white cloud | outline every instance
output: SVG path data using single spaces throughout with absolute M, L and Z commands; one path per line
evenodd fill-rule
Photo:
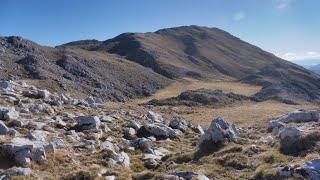
M 233 17 L 233 18 L 234 21 L 238 21 L 242 20 L 246 18 L 246 16 L 245 12 L 241 11 L 240 11 L 236 13 L 235 13 Z
M 305 60 L 316 59 L 320 59 L 320 53 L 316 51 L 307 51 L 309 52 L 301 53 L 295 53 L 291 52 L 285 53 L 281 55 L 277 54 L 278 57 L 291 61 L 292 60 Z
M 316 55 L 320 55 L 318 52 L 313 51 L 309 51 L 308 53 L 307 51 L 307 55 L 313 56 Z
M 291 1 L 292 0 L 277 0 L 277 3 L 276 8 L 279 9 L 283 9 L 288 7 Z

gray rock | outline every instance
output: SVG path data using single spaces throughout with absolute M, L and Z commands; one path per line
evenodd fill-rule
M 46 152 L 48 152 L 53 151 L 53 150 L 52 146 L 48 143 L 38 142 L 28 140 L 30 139 L 22 138 L 14 138 L 10 144 L 5 144 L 0 146 L 7 152 L 7 153 L 13 156 L 16 163 L 21 165 L 30 163 L 32 161 L 30 160 L 40 163 L 44 163 L 46 160 Z
M 271 128 L 271 129 L 284 127 L 284 123 L 277 120 L 273 120 L 269 121 L 269 128 Z
M 48 104 L 43 103 L 41 104 L 31 104 L 29 108 L 30 111 L 34 113 L 38 113 L 42 112 L 50 114 L 53 114 L 54 112 L 54 111 L 50 105 Z
M 35 130 L 31 132 L 30 132 L 27 137 L 31 140 L 40 141 L 45 142 L 46 140 L 46 138 L 49 133 L 46 131 L 39 130 Z
M 308 179 L 312 180 L 316 180 L 320 179 L 320 158 L 319 158 L 308 161 L 300 167 L 296 169 L 297 173 L 305 175 L 306 174 Z
M 110 123 L 114 121 L 116 119 L 114 117 L 110 116 L 99 116 L 101 122 L 109 122 Z
M 169 124 L 170 127 L 174 129 L 178 129 L 184 132 L 185 131 L 187 130 L 188 126 L 188 124 L 185 119 L 178 117 L 174 117 Z
M 283 166 L 285 167 L 279 167 L 278 170 L 279 174 L 281 177 L 285 177 L 288 178 L 293 176 L 294 174 L 294 168 L 287 166 Z
M 107 176 L 106 175 L 105 180 L 115 180 L 116 178 L 116 176 Z
M 99 129 L 100 123 L 101 123 L 99 118 L 96 116 L 80 116 L 76 118 L 77 121 L 77 125 L 79 129 L 84 130 Z
M 164 119 L 163 118 L 160 114 L 150 111 L 147 113 L 147 117 L 153 122 L 155 122 L 159 123 L 163 122 Z
M 173 129 L 169 127 L 166 125 L 160 123 L 156 123 L 154 124 L 147 124 L 143 126 L 147 132 L 148 131 L 151 134 L 157 137 L 177 137 L 182 135 L 182 132 L 179 130 Z
M 136 130 L 140 128 L 142 126 L 140 124 L 133 120 L 130 120 L 128 124 L 127 123 L 127 127 L 132 128 Z
M 150 139 L 144 138 L 138 138 L 132 142 L 134 145 L 144 152 L 145 152 L 149 149 L 150 149 L 152 145 L 152 141 Z
M 116 161 L 120 164 L 126 167 L 129 167 L 130 165 L 130 159 L 128 155 L 124 152 L 120 152 L 120 153 L 116 155 L 115 161 Z
M 287 127 L 289 128 L 284 128 L 283 131 L 280 132 L 280 149 L 283 153 L 288 154 L 296 153 L 304 149 L 306 145 L 304 144 L 308 143 L 302 138 L 306 135 L 310 133 L 311 133 L 311 131 L 307 129 L 304 128 L 306 127 Z
M 50 97 L 50 92 L 46 90 L 38 90 L 38 96 L 39 98 L 43 98 L 46 99 Z
M 0 120 L 0 135 L 7 135 L 9 132 L 9 128 L 3 123 L 4 122 Z
M 131 128 L 125 128 L 123 133 L 125 138 L 127 139 L 131 139 L 130 140 L 135 138 L 136 133 L 135 129 Z
M 237 136 L 238 132 L 234 125 L 225 120 L 223 117 L 218 117 L 212 121 L 210 126 L 208 130 L 201 136 L 197 144 L 199 146 L 203 144 L 204 142 L 219 143 L 232 142 L 236 142 L 237 140 Z
M 191 172 L 177 172 L 175 173 L 171 173 L 171 175 L 177 176 L 181 178 L 187 179 L 191 179 L 204 180 L 209 180 L 209 178 L 202 174 Z
M 193 131 L 199 134 L 203 135 L 205 133 L 201 125 L 198 124 L 192 128 Z
M 89 97 L 86 99 L 84 100 L 89 104 L 101 104 L 104 102 L 99 98 L 93 97 Z
M 16 111 L 14 107 L 0 107 L 0 120 L 13 120 L 18 118 L 19 116 L 19 112 Z
M 316 111 L 309 111 L 302 109 L 292 112 L 287 114 L 277 119 L 278 122 L 287 123 L 299 123 L 303 122 L 318 121 L 319 119 L 319 113 Z
M 0 89 L 10 89 L 12 86 L 10 82 L 8 81 L 0 81 Z
M 144 162 L 144 166 L 148 168 L 148 169 L 152 169 L 157 167 L 158 166 L 158 162 L 154 159 L 148 159 Z
M 8 172 L 7 176 L 11 177 L 18 176 L 28 176 L 32 174 L 32 170 L 29 168 L 16 167 L 12 169 Z

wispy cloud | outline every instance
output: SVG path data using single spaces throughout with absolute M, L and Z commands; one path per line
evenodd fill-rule
M 299 53 L 295 53 L 291 52 L 285 53 L 281 55 L 278 54 L 278 57 L 291 61 L 292 60 L 305 60 L 316 59 L 320 59 L 320 52 L 314 51 L 307 51 L 309 52 Z
M 290 4 L 292 0 L 277 0 L 277 3 L 276 8 L 279 9 L 283 9 L 287 8 Z
M 239 21 L 242 20 L 246 18 L 246 13 L 244 11 L 240 11 L 236 13 L 235 13 L 233 17 L 234 22 L 235 21 Z

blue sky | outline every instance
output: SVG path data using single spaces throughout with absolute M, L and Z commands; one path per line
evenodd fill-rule
M 80 39 L 91 39 L 106 40 L 124 32 L 149 32 L 163 28 L 187 25 L 197 25 L 221 28 L 246 41 L 288 60 L 307 59 L 320 59 L 320 13 L 319 9 L 320 5 L 320 0 L 91 0 L 54 0 L 50 1 L 40 0 L 0 0 L 0 36 L 19 35 L 43 45 L 53 46 Z

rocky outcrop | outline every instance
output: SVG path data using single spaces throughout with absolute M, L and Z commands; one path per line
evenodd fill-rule
M 222 117 L 215 118 L 217 119 L 212 120 L 210 127 L 207 130 L 200 138 L 197 143 L 197 145 L 201 147 L 203 143 L 204 144 L 208 144 L 207 145 L 211 143 L 212 144 L 232 142 L 236 142 L 237 140 L 238 132 L 235 126 L 227 121 Z

